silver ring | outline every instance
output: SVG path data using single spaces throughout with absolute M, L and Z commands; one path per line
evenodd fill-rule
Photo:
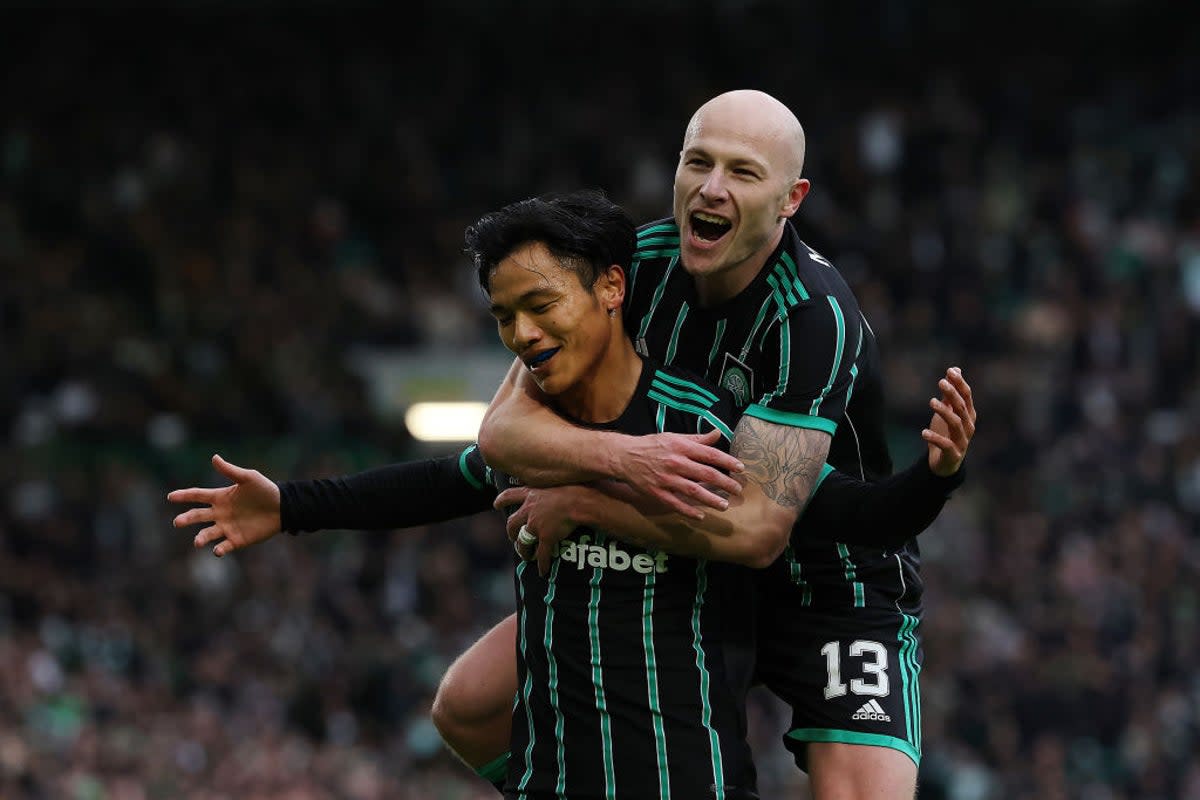
M 518 545 L 526 547 L 537 545 L 538 541 L 537 536 L 530 531 L 524 523 L 519 530 L 516 541 Z

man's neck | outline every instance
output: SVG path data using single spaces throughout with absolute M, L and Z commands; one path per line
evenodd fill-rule
M 587 376 L 575 386 L 559 395 L 555 403 L 563 412 L 580 421 L 592 423 L 608 423 L 620 417 L 632 399 L 640 379 L 643 362 L 634 349 L 631 342 L 622 329 L 618 329 L 608 351 L 593 373 Z

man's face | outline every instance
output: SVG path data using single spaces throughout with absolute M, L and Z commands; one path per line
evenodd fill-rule
M 610 341 L 611 323 L 606 310 L 592 291 L 584 288 L 576 274 L 562 266 L 542 243 L 529 243 L 521 246 L 499 264 L 490 278 L 491 313 L 496 318 L 500 337 L 507 348 L 520 357 L 541 389 L 549 395 L 559 395 L 587 381 L 603 359 Z
M 794 207 L 788 208 L 792 189 L 799 176 L 790 174 L 791 159 L 775 128 L 751 122 L 732 114 L 714 110 L 693 121 L 685 137 L 674 182 L 674 217 L 680 229 L 682 262 L 689 273 L 696 277 L 718 276 L 744 268 L 756 271 L 777 242 L 781 217 L 794 213 Z

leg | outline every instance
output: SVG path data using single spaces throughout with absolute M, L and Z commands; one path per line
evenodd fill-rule
M 478 772 L 506 754 L 509 748 L 512 708 L 517 689 L 516 642 L 516 617 L 514 613 L 501 621 L 456 659 L 444 676 L 437 690 L 431 713 L 432 719 L 447 746 L 466 764 Z
M 812 742 L 807 745 L 807 762 L 811 788 L 815 800 L 912 800 L 916 794 L 917 766 L 911 758 L 897 750 L 885 747 L 827 742 Z

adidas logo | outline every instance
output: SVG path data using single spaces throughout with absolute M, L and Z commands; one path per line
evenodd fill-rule
M 890 722 L 891 718 L 879 704 L 876 700 L 872 699 L 860 707 L 852 716 L 852 720 L 866 720 Z

